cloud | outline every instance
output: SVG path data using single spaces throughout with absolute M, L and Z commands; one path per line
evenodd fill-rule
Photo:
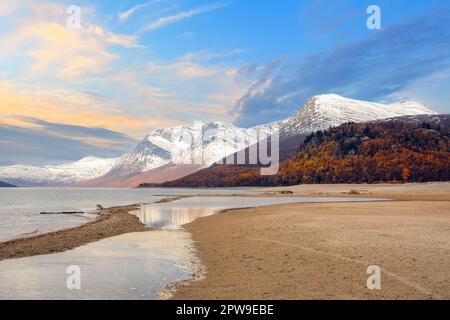
M 126 48 L 142 48 L 143 46 L 138 43 L 138 36 L 122 35 L 116 34 L 106 30 L 100 26 L 91 24 L 85 27 L 85 32 L 96 35 L 100 41 L 105 41 L 107 44 L 119 46 Z
M 119 13 L 118 18 L 119 16 L 119 20 L 124 21 L 125 21 L 128 19 L 138 11 L 146 7 L 159 2 L 162 0 L 153 0 L 143 3 L 139 4 L 134 6 L 128 10 L 124 12 Z
M 436 12 L 430 15 L 417 18 L 406 23 L 386 27 L 365 40 L 344 45 L 336 49 L 305 57 L 296 63 L 287 63 L 262 91 L 248 93 L 238 101 L 234 109 L 240 114 L 235 122 L 239 125 L 248 126 L 286 118 L 291 115 L 311 96 L 319 94 L 332 92 L 353 98 L 377 101 L 390 100 L 394 95 L 415 82 L 440 70 L 448 70 L 450 65 L 450 30 L 448 26 L 450 22 L 450 12 Z
M 191 62 L 182 62 L 178 62 L 173 64 L 165 65 L 149 65 L 149 72 L 174 72 L 176 76 L 186 79 L 187 78 L 199 78 L 210 77 L 218 73 L 218 69 L 213 66 L 208 67 L 197 63 Z
M 80 30 L 70 30 L 63 26 L 56 23 L 39 23 L 26 27 L 20 34 L 15 36 L 13 41 L 20 41 L 19 45 L 31 41 L 37 41 L 37 46 L 29 51 L 27 54 L 35 59 L 35 70 L 45 70 L 51 67 L 59 70 L 58 73 L 61 77 L 78 77 L 88 75 L 94 75 L 109 70 L 110 65 L 120 57 L 116 54 L 109 52 L 107 46 L 110 45 L 118 45 L 127 48 L 135 48 L 139 47 L 134 36 L 123 36 L 114 34 L 106 31 L 99 26 L 91 25 Z
M 160 18 L 157 20 L 149 24 L 141 30 L 144 32 L 152 31 L 158 29 L 162 27 L 176 22 L 194 17 L 194 16 L 213 11 L 223 8 L 229 5 L 229 3 L 219 3 L 197 8 L 187 11 L 182 12 L 177 14 L 164 17 Z
M 13 12 L 18 9 L 23 5 L 23 1 L 21 0 L 18 0 L 14 1 L 2 1 L 0 4 L 0 17 L 5 16 Z
M 125 48 L 141 48 L 138 36 L 116 34 L 96 24 L 89 22 L 89 13 L 93 10 L 89 8 L 82 8 L 83 15 L 82 26 L 79 30 L 70 30 L 61 17 L 66 17 L 65 6 L 60 4 L 52 3 L 37 4 L 28 2 L 24 7 L 22 14 L 12 20 L 11 31 L 0 39 L 0 55 L 5 58 L 22 57 L 33 62 L 33 72 L 50 73 L 62 78 L 68 78 L 72 79 L 94 75 L 111 70 L 113 63 L 119 60 L 120 56 L 112 51 L 110 47 L 119 46 Z
M 252 83 L 253 75 L 249 73 L 245 74 L 240 71 L 239 62 L 229 60 L 245 50 L 239 49 L 234 49 L 223 52 L 202 51 L 185 54 L 172 63 L 164 64 L 157 61 L 149 65 L 147 75 L 150 82 L 161 88 L 170 88 L 171 95 L 161 99 L 153 94 L 147 98 L 148 105 L 157 110 L 159 114 L 185 121 L 192 121 L 201 120 L 230 121 L 233 117 L 229 114 L 234 104 L 245 92 Z
M 74 91 L 66 89 L 59 89 L 55 88 L 51 89 L 39 87 L 35 85 L 31 88 L 23 85 L 20 88 L 9 82 L 0 82 L 0 114 L 2 115 L 0 122 L 4 124 L 24 126 L 28 127 L 36 124 L 33 122 L 23 122 L 23 118 L 34 118 L 45 119 L 50 122 L 85 126 L 88 127 L 103 127 L 112 130 L 126 132 L 139 138 L 147 132 L 149 126 L 156 124 L 157 119 L 139 116 L 134 116 L 124 111 L 121 107 L 102 96 L 97 93 Z
M 153 73 L 157 72 L 160 73 L 168 73 L 176 75 L 179 79 L 200 78 L 206 78 L 221 75 L 219 76 L 235 77 L 238 72 L 235 68 L 228 68 L 217 61 L 222 60 L 245 52 L 245 49 L 233 49 L 225 52 L 215 52 L 207 51 L 191 52 L 184 55 L 177 61 L 175 63 L 163 65 L 159 64 L 151 64 L 149 67 L 149 71 Z
M 210 62 L 214 60 L 229 58 L 234 56 L 239 55 L 247 51 L 246 49 L 237 48 L 228 51 L 222 52 L 213 52 L 206 50 L 204 50 L 196 52 L 191 52 L 184 55 L 180 60 L 187 61 L 206 62 Z
M 32 118 L 23 118 L 22 121 L 31 124 L 27 127 L 15 126 L 0 124 L 0 135 L 2 139 L 0 142 L 0 153 L 1 165 L 18 164 L 30 164 L 37 165 L 53 163 L 59 163 L 75 161 L 90 155 L 103 158 L 112 158 L 120 156 L 130 151 L 135 146 L 136 141 L 120 133 L 100 128 L 94 128 L 54 123 Z

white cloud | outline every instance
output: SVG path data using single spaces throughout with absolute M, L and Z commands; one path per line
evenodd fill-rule
M 142 47 L 137 43 L 138 37 L 114 34 L 97 25 L 87 24 L 79 30 L 69 30 L 64 25 L 49 21 L 38 21 L 21 26 L 20 29 L 0 40 L 0 51 L 3 56 L 20 54 L 26 57 L 31 57 L 34 61 L 33 66 L 34 71 L 48 72 L 53 70 L 58 76 L 73 78 L 89 75 L 94 75 L 109 70 L 113 62 L 117 60 L 120 56 L 109 51 L 109 46 L 121 46 L 127 48 L 137 48 Z
M 158 72 L 169 71 L 174 72 L 174 74 L 181 78 L 196 78 L 209 77 L 214 75 L 218 73 L 218 69 L 214 67 L 210 67 L 195 63 L 191 62 L 175 62 L 177 63 L 166 65 L 151 65 L 149 68 L 150 72 Z
M 226 56 L 235 50 L 232 50 L 223 54 L 207 52 L 193 53 L 180 57 L 177 61 L 168 64 L 154 63 L 148 66 L 146 75 L 152 83 L 165 88 L 171 88 L 172 96 L 164 97 L 157 97 L 154 93 L 149 95 L 148 104 L 162 113 L 169 114 L 178 119 L 203 120 L 231 121 L 233 117 L 230 113 L 238 99 L 243 96 L 254 80 L 240 73 L 240 68 L 230 64 L 210 61 L 216 56 Z
M 176 22 L 194 17 L 194 16 L 213 11 L 223 8 L 229 5 L 229 3 L 219 3 L 211 5 L 197 8 L 187 11 L 182 12 L 174 15 L 163 17 L 151 23 L 142 29 L 144 32 L 148 31 L 152 31 L 158 29 L 162 27 Z
M 188 53 L 183 56 L 182 60 L 187 61 L 212 62 L 210 61 L 215 60 L 217 60 L 227 58 L 244 53 L 246 49 L 237 48 L 224 52 L 212 52 L 205 50 L 204 51 L 192 52 Z
M 95 25 L 89 25 L 86 27 L 86 31 L 93 34 L 106 41 L 108 44 L 121 46 L 127 48 L 141 48 L 144 47 L 138 44 L 138 36 L 121 35 L 115 34 L 104 29 L 99 26 Z
M 153 0 L 151 1 L 150 1 L 136 5 L 130 9 L 124 12 L 119 13 L 118 18 L 119 16 L 119 20 L 124 21 L 125 21 L 133 15 L 138 11 L 152 4 L 154 4 L 159 2 L 162 0 Z
M 127 48 L 141 48 L 138 36 L 116 34 L 93 22 L 95 10 L 91 7 L 82 7 L 82 18 L 81 29 L 71 30 L 67 28 L 65 18 L 67 14 L 65 5 L 54 1 L 37 2 L 17 0 L 8 2 L 4 1 L 0 4 L 0 16 L 8 12 L 14 12 L 10 27 L 6 30 L 5 34 L 0 40 L 0 54 L 3 58 L 16 57 L 22 57 L 31 60 L 32 69 L 28 72 L 38 72 L 42 75 L 52 74 L 65 78 L 76 78 L 95 75 L 110 70 L 114 67 L 113 63 L 121 57 L 110 48 L 116 46 Z M 13 3 L 8 6 L 4 3 Z

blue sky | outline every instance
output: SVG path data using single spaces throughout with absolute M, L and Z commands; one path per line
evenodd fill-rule
M 282 119 L 297 111 L 311 95 L 331 92 L 354 98 L 383 102 L 391 102 L 405 99 L 418 100 L 441 112 L 450 112 L 450 3 L 446 1 L 413 1 L 399 0 L 377 1 L 308 1 L 204 0 L 62 1 L 42 0 L 34 1 L 14 0 L 0 5 L 0 132 L 21 132 L 20 139 L 11 134 L 0 136 L 0 164 L 23 162 L 39 163 L 71 161 L 87 155 L 116 156 L 129 150 L 131 144 L 140 139 L 152 128 L 180 125 L 192 121 L 227 121 L 246 127 Z M 369 30 L 366 25 L 368 6 L 374 4 L 381 8 L 381 30 Z M 73 3 L 81 8 L 81 29 L 71 30 L 67 28 L 67 7 Z M 60 143 L 73 144 L 72 152 L 46 156 L 54 138 Z M 33 147 L 40 145 L 35 155 L 27 157 L 21 154 L 28 144 Z

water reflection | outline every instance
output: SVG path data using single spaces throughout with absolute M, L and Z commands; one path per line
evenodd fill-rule
M 276 204 L 299 203 L 297 202 L 308 203 L 317 202 L 321 203 L 326 202 L 356 202 L 379 201 L 386 201 L 382 199 L 348 198 L 317 198 L 283 197 L 194 197 L 183 199 L 169 203 L 143 205 L 139 210 L 132 212 L 139 218 L 141 222 L 153 228 L 167 230 L 174 230 L 181 229 L 183 225 L 187 224 L 197 219 L 215 214 L 225 209 L 264 206 Z
M 160 208 L 144 207 L 139 211 L 135 213 L 139 218 L 141 222 L 154 228 L 161 229 L 169 230 L 180 229 L 182 225 L 187 224 L 193 221 L 198 218 L 205 217 L 214 213 L 218 208 L 211 207 L 201 208 Z
M 0 241 L 6 241 L 37 230 L 41 233 L 44 233 L 77 226 L 90 221 L 84 216 L 39 215 L 43 211 L 49 212 L 72 211 L 87 211 L 95 209 L 98 203 L 105 207 L 128 205 L 136 203 L 153 203 L 169 196 L 188 195 L 215 195 L 252 194 L 252 191 L 236 189 L 167 189 L 161 188 L 139 189 L 107 189 L 97 188 L 93 189 L 73 188 L 0 188 L 0 194 L 0 234 Z
M 167 232 L 163 231 L 146 232 L 122 235 L 86 245 L 67 252 L 1 261 L 0 266 L 0 299 L 37 299 L 90 300 L 94 299 L 109 300 L 123 299 L 136 300 L 148 299 L 155 300 L 168 284 L 176 281 L 189 279 L 191 274 L 195 271 L 192 261 L 191 239 L 189 234 L 184 231 Z M 69 290 L 65 284 L 69 276 L 66 271 L 70 265 L 80 266 L 81 274 L 81 290 Z

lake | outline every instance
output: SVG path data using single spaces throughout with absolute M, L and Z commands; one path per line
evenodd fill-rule
M 0 188 L 0 217 L 1 221 L 0 228 L 0 241 L 4 241 L 37 231 L 36 233 L 44 233 L 80 225 L 90 220 L 95 216 L 89 215 L 39 215 L 43 211 L 53 212 L 64 211 L 85 211 L 94 210 L 98 204 L 107 207 L 133 204 L 152 203 L 171 195 L 219 194 L 229 195 L 234 194 L 247 194 L 252 192 L 246 190 L 236 189 L 163 189 L 159 188 L 145 189 L 105 189 L 99 188 L 93 189 L 71 188 Z

